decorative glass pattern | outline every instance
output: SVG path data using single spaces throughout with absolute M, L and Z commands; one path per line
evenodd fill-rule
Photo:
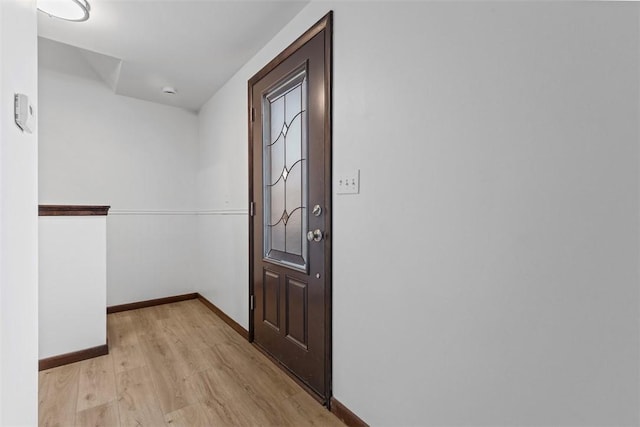
M 308 184 L 307 163 L 307 88 L 306 68 L 295 72 L 263 96 L 263 144 L 264 220 L 264 253 L 265 259 L 300 269 L 306 269 L 308 245 L 306 238 L 307 228 L 307 188 Z

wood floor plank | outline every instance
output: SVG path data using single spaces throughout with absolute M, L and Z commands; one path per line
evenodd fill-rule
M 239 343 L 230 341 L 218 344 L 211 350 L 226 368 L 236 371 L 241 381 L 251 385 L 259 393 L 272 394 L 280 398 L 285 399 L 291 396 L 299 391 L 299 387 L 289 378 L 285 375 L 266 358 L 250 346 L 246 347 Z
M 292 418 L 296 420 L 296 425 L 304 425 L 330 427 L 341 427 L 345 425 L 334 414 L 327 410 L 313 410 L 319 406 L 316 401 L 305 391 L 300 391 L 282 402 L 287 413 L 293 412 Z
M 124 315 L 125 312 L 112 314 L 107 317 L 108 324 L 109 352 L 113 360 L 115 371 L 117 373 L 130 369 L 143 366 L 145 365 L 132 317 Z
M 116 397 L 115 376 L 114 368 L 112 359 L 110 355 L 105 355 L 80 362 L 80 370 L 76 411 L 81 411 L 113 401 Z
M 76 416 L 76 426 L 81 427 L 112 427 L 120 425 L 119 421 L 117 404 L 114 400 L 110 402 L 78 412 Z
M 122 372 L 117 374 L 116 378 L 117 388 L 117 404 L 119 413 L 120 425 L 125 426 L 164 426 L 165 424 L 159 400 L 155 392 L 150 376 L 149 369 L 145 367 L 139 367 Z
M 209 414 L 212 410 L 205 405 L 198 403 L 200 404 L 191 405 L 165 415 L 165 420 L 167 424 L 173 427 L 199 427 L 218 426 L 223 425 L 211 419 Z
M 150 375 L 155 387 L 164 414 L 175 411 L 189 405 L 199 403 L 186 379 L 189 373 L 184 367 L 185 363 L 179 357 L 165 338 L 159 338 L 151 341 L 143 341 L 142 344 L 143 353 L 150 369 Z
M 343 426 L 341 422 L 305 392 L 281 370 L 199 301 L 191 300 L 107 315 L 110 355 L 40 372 L 40 425 L 55 426 L 87 425 L 160 426 Z
M 121 346 L 115 346 L 110 349 L 114 365 L 114 369 L 116 373 L 122 372 L 131 369 L 145 366 L 145 361 L 138 343 L 128 344 Z
M 237 382 L 233 375 L 224 369 L 213 368 L 209 370 L 198 373 L 199 381 L 193 384 L 199 394 L 199 400 L 210 409 L 210 418 L 218 425 L 237 425 L 241 426 L 254 425 L 264 425 L 266 417 L 262 410 L 246 392 L 243 386 Z
M 209 352 L 209 348 L 200 351 L 197 347 L 192 347 L 183 341 L 181 340 L 170 341 L 169 344 L 178 358 L 178 361 L 181 365 L 181 369 L 185 376 L 190 376 L 198 372 L 208 369 L 210 366 L 210 362 L 208 358 Z
M 158 321 L 162 328 L 165 338 L 174 343 L 187 347 L 192 351 L 203 350 L 207 349 L 208 347 L 216 341 L 205 342 L 200 336 L 197 331 L 193 329 L 189 323 L 185 321 L 183 313 L 184 309 L 173 308 L 171 311 L 172 316 Z M 200 324 L 207 329 L 207 326 L 201 319 Z M 207 339 L 216 339 L 208 334 Z
M 153 340 L 165 336 L 159 321 L 154 314 L 152 310 L 154 307 L 147 308 L 134 310 L 128 312 L 131 317 L 133 325 L 134 325 L 137 338 L 140 343 L 145 340 Z
M 53 427 L 56 426 L 69 426 L 74 424 L 75 419 L 80 369 L 79 363 L 75 363 L 39 372 L 39 426 Z
M 169 304 L 164 304 L 150 307 L 146 310 L 154 316 L 156 320 L 160 320 L 169 318 L 172 314 L 172 306 L 178 303 L 171 303 Z
M 185 329 L 199 348 L 204 349 L 208 348 L 228 339 L 221 327 L 222 322 L 216 317 L 212 317 L 212 313 L 198 300 L 191 300 L 189 305 L 189 309 L 178 313 L 179 319 L 183 324 Z M 208 313 L 202 311 L 203 307 Z
M 281 407 L 280 402 L 291 395 L 278 388 L 278 381 L 271 379 L 256 366 L 249 369 L 244 368 L 247 362 L 246 356 L 237 353 L 235 359 L 229 359 L 226 352 L 229 347 L 224 342 L 211 351 L 211 359 L 214 367 L 206 373 L 211 377 L 216 378 L 216 382 L 233 391 L 226 399 L 238 403 L 242 402 L 242 406 L 248 408 L 247 412 L 252 413 L 256 418 L 249 424 L 262 425 L 296 425 L 295 419 Z

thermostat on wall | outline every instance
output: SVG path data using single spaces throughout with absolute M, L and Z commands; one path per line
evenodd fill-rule
M 27 95 L 21 94 L 15 94 L 15 121 L 18 126 L 24 131 L 28 133 L 32 133 L 32 131 L 35 127 L 35 122 L 34 111 L 33 106 L 29 103 L 29 99 Z

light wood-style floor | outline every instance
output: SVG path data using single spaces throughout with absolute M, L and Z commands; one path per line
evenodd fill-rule
M 226 425 L 285 426 L 344 426 L 337 418 L 320 405 L 257 350 L 197 300 L 176 303 L 108 315 L 109 355 L 43 371 L 39 374 L 39 426 L 222 426 Z

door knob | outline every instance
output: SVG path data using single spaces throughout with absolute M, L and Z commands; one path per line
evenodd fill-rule
M 318 242 L 322 240 L 323 238 L 323 234 L 321 230 L 317 229 L 316 230 L 310 231 L 307 234 L 307 238 L 309 242 L 313 241 Z

